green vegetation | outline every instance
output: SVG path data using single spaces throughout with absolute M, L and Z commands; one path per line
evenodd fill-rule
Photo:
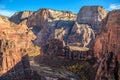
M 91 64 L 87 62 L 82 63 L 84 64 L 79 64 L 77 63 L 73 65 L 69 66 L 62 66 L 62 68 L 70 71 L 76 74 L 82 78 L 82 80 L 91 80 L 88 78 L 92 77 L 91 73 L 93 73 L 93 70 L 95 69 L 93 69 Z
M 52 68 L 58 68 L 65 69 L 65 70 L 73 72 L 75 74 L 76 74 L 81 78 L 83 79 L 81 80 L 94 80 L 95 74 L 96 74 L 96 70 L 97 69 L 93 68 L 93 63 L 92 65 L 91 60 L 87 61 L 73 60 L 65 59 L 61 57 L 51 56 L 45 56 L 43 57 L 42 55 L 41 59 L 39 55 L 38 59 L 36 56 L 35 61 L 36 61 L 40 63 L 41 64 L 48 66 Z

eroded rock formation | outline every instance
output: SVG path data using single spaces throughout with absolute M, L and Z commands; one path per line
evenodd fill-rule
M 37 36 L 36 41 L 35 39 L 34 43 L 40 46 L 46 45 L 45 44 L 46 42 L 51 39 L 54 39 L 67 40 L 68 34 L 69 34 L 72 27 L 74 23 L 73 19 L 74 20 L 76 19 L 76 15 L 71 12 L 62 11 L 58 11 L 47 9 L 41 9 L 36 12 L 30 17 L 28 19 L 27 23 L 28 27 L 33 27 L 33 31 Z
M 103 57 L 101 56 L 104 55 L 106 53 L 110 52 L 114 52 L 114 55 L 115 53 L 120 61 L 120 55 L 119 51 L 120 45 L 120 37 L 119 32 L 120 34 L 120 28 L 119 23 L 120 13 L 119 15 L 120 10 L 116 10 L 111 12 L 110 12 L 106 18 L 103 22 L 100 33 L 97 37 L 95 41 L 93 49 L 94 49 L 95 57 L 96 55 L 99 59 Z
M 22 21 L 26 19 L 34 13 L 31 11 L 22 11 L 20 12 L 16 12 L 13 16 L 9 18 L 10 21 L 18 24 Z
M 101 61 L 100 65 L 99 66 L 97 71 L 96 78 L 95 80 L 119 80 L 120 79 L 119 75 L 120 75 L 119 67 L 120 69 L 119 63 L 117 57 L 113 52 L 109 52 L 107 55 L 107 52 Z
M 79 15 L 76 15 L 71 12 L 63 11 L 57 11 L 49 9 L 41 9 L 36 12 L 34 12 L 32 16 L 28 18 L 27 23 L 28 27 L 32 27 L 33 29 L 32 28 L 33 32 L 37 35 L 36 41 L 35 39 L 34 43 L 40 46 L 46 45 L 45 44 L 45 43 L 52 39 L 57 39 L 62 40 L 68 45 L 74 44 L 75 46 L 86 47 L 90 47 L 93 42 L 95 38 L 95 30 L 98 34 L 98 30 L 101 23 L 102 19 L 104 19 L 107 13 L 106 12 L 102 7 L 98 6 L 85 6 L 87 7 L 83 7 L 78 14 Z M 90 15 L 87 15 L 88 11 L 86 10 L 89 10 Z
M 44 8 L 37 11 L 33 13 L 34 12 L 26 11 L 20 12 L 13 15 L 10 19 L 12 21 L 16 23 L 18 23 L 22 25 L 24 24 L 24 20 L 27 20 L 27 24 L 26 25 L 30 28 L 32 28 L 32 30 L 37 37 L 34 42 L 34 44 L 41 46 L 45 45 L 45 43 L 52 39 L 57 39 L 62 40 L 68 45 L 75 44 L 73 45 L 83 47 L 87 47 L 89 48 L 93 42 L 95 38 L 95 34 L 97 34 L 100 26 L 101 26 L 101 21 L 105 18 L 107 13 L 103 7 L 99 6 L 85 6 L 79 11 L 78 15 L 75 14 L 71 12 L 67 11 L 60 11 L 48 9 Z M 22 20 L 22 24 L 21 22 Z M 16 21 L 18 22 L 15 22 Z M 77 38 L 78 37 L 80 38 Z
M 20 80 L 20 79 L 24 80 L 27 76 L 25 76 L 26 72 L 28 71 L 25 71 L 30 69 L 30 65 L 29 65 L 27 49 L 31 46 L 29 46 L 31 43 L 31 39 L 32 41 L 35 37 L 35 35 L 30 31 L 29 30 L 27 27 L 28 26 L 23 26 L 17 25 L 13 23 L 8 20 L 7 21 L 5 20 L 6 18 L 2 16 L 1 22 L 3 23 L 0 23 L 0 36 L 1 34 L 0 39 L 0 79 L 3 80 L 12 80 L 16 78 L 16 79 Z M 19 74 L 21 74 L 21 78 L 16 75 L 20 73 L 18 72 L 22 72 Z
M 35 12 L 34 13 L 28 20 L 28 26 L 33 27 L 40 27 L 44 26 L 44 23 L 42 22 L 46 21 L 44 22 L 48 21 L 46 22 L 51 22 L 59 20 L 64 20 L 65 21 L 72 20 L 76 20 L 76 16 L 77 17 L 74 13 L 65 11 L 60 11 L 48 9 L 42 8 L 44 9 L 41 9 Z
M 101 6 L 85 6 L 81 8 L 78 14 L 77 21 L 79 24 L 88 24 L 95 32 L 95 34 L 97 34 L 101 25 L 102 20 L 106 17 L 107 13 L 105 9 Z
M 74 25 L 70 34 L 67 41 L 68 45 L 76 46 L 81 47 L 89 47 L 93 44 L 95 37 L 94 31 L 91 29 L 89 25 L 85 24 L 78 24 L 77 21 Z
M 93 48 L 95 57 L 99 58 L 98 59 L 98 62 L 102 62 L 101 63 L 99 66 L 96 78 L 96 80 L 119 80 L 120 78 L 120 34 L 119 36 L 120 32 L 120 10 L 113 10 L 115 11 L 111 11 L 110 14 L 109 12 L 105 20 L 103 21 L 100 33 L 97 37 L 95 41 L 94 46 Z M 112 53 L 109 53 L 110 52 Z M 110 54 L 107 54 L 108 53 Z
M 63 41 L 57 39 L 53 39 L 51 40 L 47 43 L 47 44 L 42 47 L 41 52 L 43 52 L 43 55 L 56 56 L 60 55 L 64 53 L 64 49 L 63 51 L 65 44 Z

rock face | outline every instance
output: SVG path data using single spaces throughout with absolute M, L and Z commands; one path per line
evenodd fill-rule
M 38 27 L 40 29 L 46 26 L 47 23 L 50 22 L 61 20 L 66 20 L 64 21 L 71 20 L 75 20 L 76 19 L 76 15 L 71 12 L 59 11 L 48 9 L 43 9 L 45 8 L 41 9 L 34 13 L 28 20 L 28 26 L 31 27 Z
M 90 28 L 91 27 L 86 24 L 78 24 L 77 21 L 74 25 L 70 34 L 67 41 L 68 45 L 76 46 L 83 47 L 90 47 L 92 44 L 95 38 L 95 36 L 94 31 Z
M 28 27 L 38 27 L 38 29 L 45 28 L 47 25 L 49 14 L 47 9 L 42 9 L 36 12 L 29 18 L 28 19 L 27 23 Z
M 45 45 L 45 43 L 52 39 L 56 39 L 63 40 L 66 44 L 67 42 L 68 36 L 70 33 L 70 29 L 71 31 L 72 26 L 74 23 L 74 21 L 55 21 L 57 22 L 52 22 L 48 24 L 51 25 L 43 29 L 39 32 L 35 41 L 35 44 L 39 44 L 39 46 L 41 46 Z
M 1 44 L 0 46 L 1 46 L 0 52 L 1 50 L 1 62 L 2 60 L 1 64 L 1 68 L 2 72 L 1 70 L 0 72 L 3 74 L 10 70 L 12 71 L 11 68 L 13 68 L 14 73 L 15 71 L 19 71 L 22 70 L 22 71 L 26 68 L 29 68 L 29 63 L 26 58 L 28 57 L 26 57 L 24 62 L 26 62 L 22 64 L 21 60 L 23 59 L 24 60 L 23 58 L 26 54 L 26 50 L 24 49 L 17 48 L 16 50 L 16 43 L 15 45 L 14 41 L 4 40 L 5 39 L 1 40 L 3 39 L 0 40 Z M 15 65 L 21 65 L 21 68 L 18 68 L 20 67 Z M 14 50 L 11 49 L 12 47 L 13 49 Z M 16 53 L 18 54 L 15 54 Z M 26 64 L 26 67 L 25 66 Z
M 108 52 L 114 52 L 117 56 L 120 61 L 120 52 L 119 54 L 120 42 L 119 44 L 120 40 L 120 36 L 119 34 L 120 32 L 120 28 L 119 23 L 120 13 L 119 15 L 120 10 L 117 10 L 110 12 L 106 18 L 103 22 L 102 27 L 100 33 L 97 37 L 95 41 L 93 49 L 94 49 L 95 56 L 97 56 L 99 58 L 103 57 L 101 56 Z
M 80 47 L 87 47 L 87 48 L 91 47 L 92 44 L 95 38 L 95 34 L 98 33 L 99 25 L 100 27 L 102 19 L 104 19 L 107 13 L 106 12 L 102 7 L 98 6 L 85 6 L 79 11 L 78 15 L 75 14 L 71 12 L 65 11 L 58 11 L 49 9 L 45 9 L 45 8 L 39 10 L 35 12 L 34 13 L 29 11 L 21 12 L 17 13 L 10 18 L 10 20 L 16 23 L 19 23 L 20 25 L 27 25 L 30 29 L 31 28 L 34 33 L 37 37 L 34 41 L 34 44 L 39 45 L 40 47 L 46 44 L 49 40 L 53 39 L 57 39 L 61 40 L 67 45 L 72 45 Z M 27 24 L 26 24 L 26 20 L 27 20 Z M 89 15 L 88 13 L 89 11 Z M 16 21 L 18 22 L 15 22 Z
M 44 9 L 41 9 L 34 13 L 28 20 L 28 26 L 32 27 L 36 27 L 36 26 L 40 28 L 41 27 L 45 25 L 43 25 L 44 23 L 42 22 L 46 21 L 44 22 L 48 21 L 46 22 L 51 22 L 59 20 L 66 20 L 64 21 L 72 20 L 76 20 L 76 15 L 71 12 L 63 11 L 59 11 L 48 9 L 42 8 Z
M 120 69 L 119 64 L 117 57 L 114 53 L 110 52 L 111 53 L 105 54 L 105 56 L 101 61 L 100 66 L 99 64 L 98 70 L 96 75 L 96 79 L 94 80 L 119 80 L 120 78 L 119 74 L 120 75 L 119 67 Z
M 30 31 L 29 30 L 27 27 L 28 26 L 23 26 L 17 25 L 9 21 L 6 22 L 4 19 L 5 19 L 5 17 L 1 19 L 1 16 L 0 18 L 2 23 L 0 23 L 0 36 L 1 34 L 0 39 L 0 79 L 3 80 L 13 80 L 15 78 L 19 80 L 22 78 L 22 80 L 28 76 L 25 76 L 25 75 L 28 69 L 29 72 L 30 67 L 28 59 L 27 50 L 28 49 L 30 44 L 31 44 L 31 39 L 32 41 L 35 37 L 34 34 Z M 20 73 L 22 77 L 19 79 L 20 75 L 19 77 L 17 77 L 17 73 L 18 75 L 20 71 L 22 73 Z M 4 76 L 8 75 L 7 76 L 7 77 Z
M 103 7 L 99 6 L 86 6 L 82 7 L 78 14 L 77 21 L 79 24 L 88 24 L 90 27 L 91 25 L 91 28 L 96 32 L 94 33 L 98 33 L 99 29 L 101 25 L 101 21 L 106 17 L 107 13 L 105 9 Z
M 17 23 L 17 24 L 26 19 L 34 13 L 31 11 L 23 11 L 21 12 L 16 12 L 12 17 L 11 16 L 9 20 L 12 22 Z
M 41 9 L 36 12 L 30 17 L 28 19 L 27 23 L 28 27 L 33 27 L 33 31 L 37 36 L 36 41 L 35 39 L 34 43 L 40 46 L 46 45 L 45 44 L 46 42 L 51 39 L 57 39 L 55 38 L 62 40 L 67 40 L 68 34 L 69 34 L 71 29 L 74 24 L 74 21 L 72 21 L 76 19 L 76 15 L 71 12 L 59 11 L 52 10 L 48 9 Z
M 53 39 L 51 40 L 50 40 L 47 44 L 42 47 L 42 49 L 41 49 L 44 54 L 51 56 L 57 56 L 63 54 L 65 52 L 63 50 L 65 45 L 63 41 L 57 39 Z
M 100 33 L 97 37 L 94 44 L 93 48 L 95 57 L 99 58 L 98 59 L 98 62 L 102 61 L 101 62 L 101 64 L 99 66 L 103 66 L 102 70 L 100 67 L 99 67 L 97 76 L 96 77 L 97 79 L 104 80 L 108 79 L 109 80 L 119 80 L 120 78 L 120 66 L 119 68 L 120 62 L 120 34 L 119 36 L 120 32 L 120 10 L 115 10 L 111 12 L 107 15 L 107 16 L 105 20 L 103 22 L 102 27 Z M 118 72 L 115 71 L 116 68 L 114 67 L 118 67 Z M 110 53 L 108 52 L 112 52 L 112 55 L 111 53 L 106 56 L 106 53 Z M 107 65 L 110 68 L 106 68 Z M 119 76 L 119 77 L 117 76 L 118 74 Z M 101 78 L 104 77 L 104 79 Z M 114 71 L 111 71 L 112 70 Z M 105 71 L 107 72 L 104 72 Z
M 107 13 L 104 8 L 103 8 L 99 6 L 85 6 L 81 8 L 77 16 L 76 23 L 74 25 L 68 38 L 68 44 L 71 45 L 77 46 L 90 48 L 94 41 L 95 37 L 95 36 L 98 32 L 101 25 L 102 20 L 106 17 Z
M 8 18 L 0 15 L 0 23 L 9 23 L 9 22 Z
M 52 39 L 57 39 L 62 40 L 68 45 L 73 45 L 81 47 L 87 47 L 89 48 L 93 42 L 95 38 L 95 31 L 99 31 L 98 30 L 101 23 L 102 19 L 104 19 L 107 13 L 106 12 L 102 7 L 96 6 L 91 6 L 93 7 L 88 6 L 87 7 L 83 7 L 80 11 L 77 16 L 74 14 L 70 12 L 62 11 L 58 11 L 47 9 L 41 9 L 36 12 L 30 17 L 28 18 L 27 23 L 28 27 L 33 27 L 33 31 L 37 36 L 36 40 L 33 42 L 37 45 L 41 46 L 45 45 L 45 43 Z M 88 9 L 91 15 L 87 15 L 87 11 Z M 94 26 L 95 28 L 95 29 L 93 28 Z

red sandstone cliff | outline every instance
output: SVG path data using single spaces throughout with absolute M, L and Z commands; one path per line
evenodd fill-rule
M 100 62 L 100 63 L 96 77 L 96 80 L 119 80 L 120 78 L 120 34 L 119 36 L 120 32 L 120 10 L 113 10 L 115 11 L 111 11 L 110 14 L 109 12 L 105 20 L 103 21 L 100 33 L 97 37 L 95 41 L 94 46 L 93 48 L 95 57 L 97 57 L 99 62 Z M 117 70 L 116 72 L 116 68 L 117 66 Z M 117 79 L 116 77 L 117 75 Z M 112 53 L 109 53 L 110 52 Z M 110 67 L 107 67 L 108 66 Z
M 120 30 L 120 24 L 119 26 L 120 20 L 119 21 L 120 17 L 120 13 L 119 15 L 120 10 L 116 10 L 111 12 L 110 12 L 106 18 L 103 22 L 101 29 L 101 30 L 95 41 L 93 49 L 94 49 L 95 56 L 99 57 L 97 58 L 102 58 L 102 54 L 103 55 L 108 52 L 114 52 L 117 56 L 120 61 L 120 54 L 119 52 L 120 48 L 119 50 L 120 46 L 120 34 L 119 36 Z
M 23 26 L 15 24 L 9 21 L 6 17 L 2 16 L 0 16 L 0 23 L 1 21 L 0 26 L 0 80 L 2 76 L 9 75 L 8 78 L 10 77 L 12 79 L 13 76 L 15 79 L 14 73 L 17 74 L 17 72 L 21 72 L 24 77 L 23 80 L 26 76 L 24 75 L 26 74 L 25 71 L 30 69 L 30 67 L 28 59 L 28 55 L 27 50 L 30 46 L 29 46 L 31 43 L 31 39 L 32 41 L 35 37 L 34 34 L 30 31 L 29 30 L 25 25 Z M 6 79 L 5 76 L 4 79 Z

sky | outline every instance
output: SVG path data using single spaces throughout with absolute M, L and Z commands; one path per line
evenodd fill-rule
M 75 13 L 78 13 L 81 7 L 86 6 L 95 6 L 97 5 L 102 6 L 108 11 L 110 11 L 114 9 L 120 9 L 120 0 L 0 0 L 0 14 L 2 15 L 9 16 L 9 17 L 15 13 L 16 12 L 27 10 L 34 11 L 39 10 L 41 8 L 48 8 L 58 10 L 64 10 L 71 11 Z

